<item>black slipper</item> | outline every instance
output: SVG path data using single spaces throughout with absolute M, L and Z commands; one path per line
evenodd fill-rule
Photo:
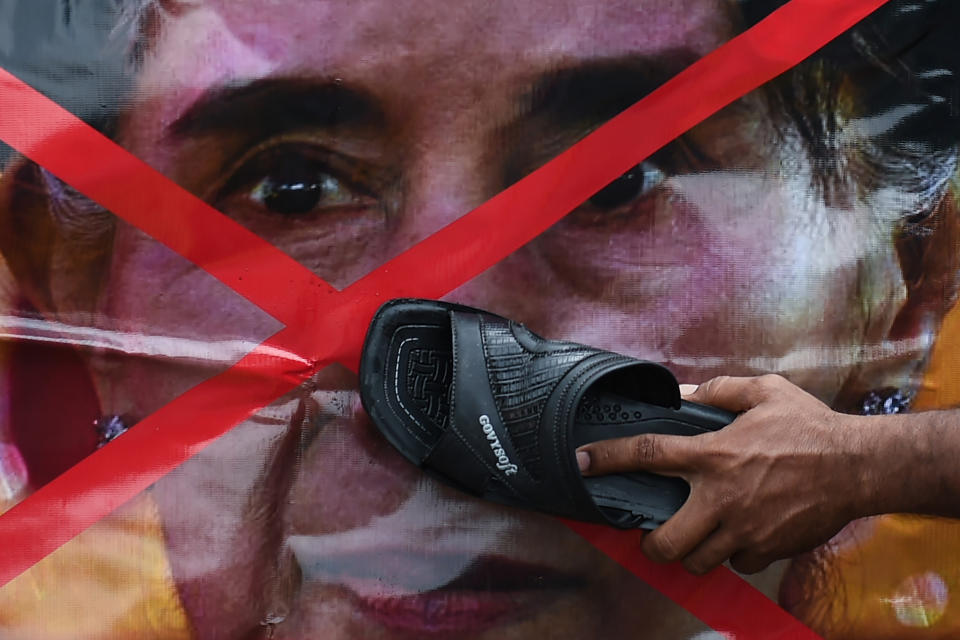
M 734 414 L 681 400 L 676 378 L 664 366 L 573 343 L 546 340 L 508 319 L 468 307 L 429 300 L 394 300 L 380 307 L 369 329 L 361 358 L 360 383 L 363 404 L 378 429 L 407 459 L 448 484 L 485 499 L 571 518 L 627 528 L 653 529 L 677 511 L 690 492 L 685 481 L 643 472 L 583 478 L 577 467 L 575 448 L 594 441 L 643 433 L 694 435 L 723 427 L 734 419 Z

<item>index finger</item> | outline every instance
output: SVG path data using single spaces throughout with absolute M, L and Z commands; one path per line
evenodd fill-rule
M 741 377 L 719 376 L 702 383 L 688 395 L 684 395 L 685 400 L 716 407 L 737 413 L 745 412 L 759 404 L 763 398 L 764 389 L 761 377 Z
M 595 475 L 644 470 L 666 475 L 679 476 L 692 467 L 700 449 L 700 436 L 684 436 L 653 434 L 642 434 L 636 436 L 598 441 L 580 447 L 577 451 L 578 462 L 584 475 Z

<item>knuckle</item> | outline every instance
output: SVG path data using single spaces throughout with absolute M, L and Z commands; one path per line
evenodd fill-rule
M 722 512 L 728 511 L 732 508 L 737 506 L 740 501 L 738 494 L 734 490 L 726 489 L 718 493 L 714 501 L 716 509 Z
M 786 379 L 778 374 L 766 374 L 757 378 L 758 386 L 760 389 L 766 392 L 772 392 L 783 388 L 785 383 L 787 383 Z
M 673 538 L 668 534 L 661 534 L 657 536 L 652 536 L 649 540 L 649 548 L 652 555 L 656 558 L 668 562 L 673 562 L 680 559 L 679 549 Z
M 783 540 L 783 536 L 778 534 L 774 531 L 768 529 L 757 535 L 752 539 L 750 547 L 755 557 L 766 558 L 772 557 L 777 555 L 781 545 L 779 541 Z
M 707 564 L 697 559 L 687 559 L 682 562 L 684 567 L 689 573 L 700 576 L 704 575 L 709 572 L 712 567 L 707 566 Z
M 760 540 L 755 543 L 752 546 L 755 555 L 764 557 L 768 556 L 772 554 L 774 550 L 774 545 L 764 540 Z
M 752 549 L 754 545 L 754 541 L 756 536 L 756 526 L 749 522 L 742 521 L 732 527 L 734 535 L 738 548 L 745 549 Z
M 659 441 L 648 435 L 641 435 L 634 439 L 631 446 L 631 455 L 634 461 L 640 465 L 650 464 L 658 460 L 661 456 L 661 447 Z
M 750 573 L 748 566 L 746 562 L 743 558 L 736 556 L 730 559 L 730 566 L 736 571 L 740 573 Z
M 746 574 L 753 574 L 763 570 L 770 563 L 759 557 L 755 556 L 747 556 L 739 557 L 735 556 L 731 561 L 731 566 L 738 572 Z
M 720 388 L 727 385 L 729 382 L 729 376 L 717 376 L 705 382 L 702 386 L 704 390 L 704 395 L 708 397 L 715 396 Z

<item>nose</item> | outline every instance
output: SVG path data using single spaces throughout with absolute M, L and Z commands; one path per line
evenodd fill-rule
M 377 433 L 360 405 L 358 394 L 351 390 L 315 390 L 307 400 L 314 412 L 307 411 L 304 438 L 296 454 L 299 471 L 290 490 L 288 517 L 294 532 L 304 534 L 320 534 L 348 530 L 368 524 L 373 518 L 391 513 L 407 500 L 420 477 L 418 470 L 404 459 Z
M 505 188 L 503 168 L 505 149 L 490 148 L 488 136 L 478 132 L 479 127 L 458 121 L 454 126 L 442 128 L 439 134 L 431 129 L 428 139 L 424 139 L 413 159 L 407 166 L 404 194 L 400 210 L 396 214 L 398 222 L 392 239 L 394 255 L 408 249 L 484 203 Z M 541 270 L 536 269 L 535 258 L 530 252 L 521 250 L 505 259 L 481 275 L 463 283 L 447 295 L 446 299 L 497 312 L 524 321 L 533 321 L 538 307 L 537 298 L 531 286 Z M 501 228 L 488 230 L 491 234 L 504 232 Z
M 290 511 L 294 530 L 304 533 L 329 533 L 354 529 L 395 511 L 410 497 L 422 475 L 416 468 L 400 456 L 373 427 L 359 403 L 356 375 L 335 364 L 317 375 L 314 399 L 326 424 L 300 456 L 302 470 L 292 490 L 293 502 L 298 506 Z M 491 163 L 482 161 L 477 136 L 452 123 L 448 126 L 424 128 L 422 134 L 409 136 L 419 142 L 410 146 L 404 165 L 402 195 L 395 211 L 391 212 L 393 223 L 389 240 L 389 254 L 396 255 L 410 248 L 482 203 L 494 193 Z
M 479 206 L 497 192 L 497 163 L 495 158 L 486 157 L 481 135 L 463 131 L 466 127 L 453 124 L 436 131 L 423 132 L 406 163 L 402 202 L 396 214 L 397 222 L 392 240 L 393 247 L 396 252 L 404 251 Z
M 389 515 L 409 499 L 423 474 L 400 456 L 373 427 L 358 401 L 356 375 L 335 364 L 317 375 L 314 399 L 327 423 L 299 457 L 302 470 L 292 489 L 292 502 L 297 505 L 290 513 L 294 530 L 304 533 L 330 533 L 362 527 L 375 518 Z M 389 242 L 392 256 L 403 252 L 481 204 L 497 192 L 494 162 L 484 162 L 478 144 L 473 143 L 470 136 L 460 135 L 445 127 L 447 134 L 422 139 L 405 163 L 404 183 Z M 477 294 L 471 300 L 485 305 L 484 296 Z

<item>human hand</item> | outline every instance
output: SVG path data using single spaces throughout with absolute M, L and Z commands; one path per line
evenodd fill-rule
M 680 561 L 692 573 L 703 574 L 729 559 L 734 569 L 746 573 L 758 572 L 777 559 L 798 554 L 825 543 L 852 519 L 867 515 L 873 476 L 871 469 L 870 439 L 866 437 L 862 417 L 840 414 L 780 376 L 771 375 L 754 378 L 717 377 L 703 384 L 684 399 L 742 413 L 733 423 L 719 431 L 691 437 L 648 434 L 592 443 L 577 450 L 585 476 L 641 470 L 683 478 L 691 485 L 691 495 L 679 511 L 664 524 L 644 537 L 643 550 L 653 560 L 663 562 Z

